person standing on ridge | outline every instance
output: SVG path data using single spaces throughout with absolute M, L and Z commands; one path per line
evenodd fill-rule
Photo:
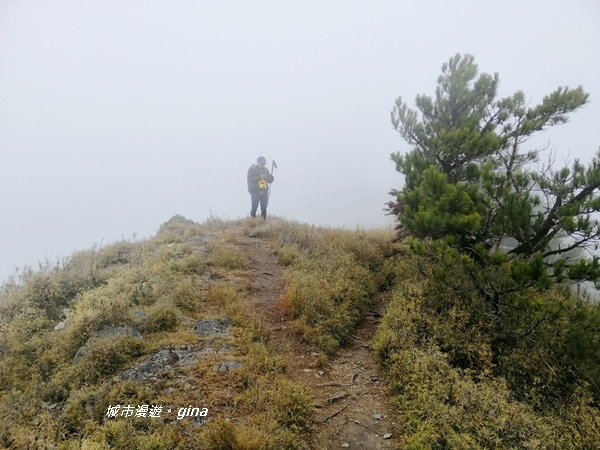
M 261 208 L 261 215 L 264 221 L 266 218 L 269 193 L 269 184 L 275 180 L 273 176 L 266 167 L 266 158 L 262 156 L 259 156 L 256 163 L 249 168 L 247 176 L 248 190 L 251 196 L 251 217 L 256 217 L 256 214 L 259 204 Z

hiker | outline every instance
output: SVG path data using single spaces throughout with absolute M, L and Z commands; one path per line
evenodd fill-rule
M 265 220 L 269 197 L 269 184 L 275 180 L 273 176 L 266 167 L 266 160 L 264 156 L 259 156 L 256 163 L 249 168 L 247 176 L 248 190 L 251 196 L 251 217 L 256 217 L 256 213 L 260 202 L 261 214 L 263 220 Z

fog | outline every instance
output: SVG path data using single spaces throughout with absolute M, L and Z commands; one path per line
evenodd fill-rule
M 54 1 L 0 0 L 0 272 L 1 281 L 17 267 L 68 256 L 75 250 L 134 236 L 141 238 L 153 235 L 161 224 L 177 213 L 200 223 L 210 216 L 231 219 L 248 216 L 250 202 L 245 180 L 247 170 L 260 154 L 277 163 L 268 214 L 318 225 L 367 228 L 393 225 L 383 211 L 389 189 L 401 187 L 402 179 L 388 155 L 409 148 L 390 124 L 389 114 L 398 95 L 410 101 L 419 93 L 433 94 L 442 63 L 457 52 L 474 54 L 481 72 L 500 72 L 500 96 L 521 89 L 534 105 L 558 86 L 583 86 L 592 95 L 590 104 L 572 116 L 571 122 L 544 133 L 529 145 L 550 145 L 562 159 L 579 157 L 586 163 L 600 145 L 600 3 L 595 0 L 464 1 L 266 1 L 150 0 Z

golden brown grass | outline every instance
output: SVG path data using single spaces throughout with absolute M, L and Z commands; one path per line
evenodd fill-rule
M 246 220 L 229 221 L 213 217 L 201 225 L 177 216 L 162 226 L 154 238 L 138 242 L 124 241 L 78 253 L 62 263 L 41 265 L 40 270 L 23 270 L 0 289 L 0 448 L 29 449 L 155 449 L 199 448 L 214 449 L 309 449 L 307 439 L 313 407 L 310 391 L 290 380 L 284 361 L 270 346 L 271 327 L 246 306 L 246 296 L 252 295 L 248 272 L 249 262 L 238 244 L 246 236 L 270 241 L 286 271 L 284 292 L 277 306 L 295 318 L 295 328 L 309 344 L 330 355 L 346 343 L 369 309 L 373 296 L 383 291 L 390 302 L 373 345 L 392 389 L 390 397 L 398 426 L 394 433 L 404 448 L 420 449 L 455 448 L 592 448 L 600 440 L 597 401 L 587 383 L 550 373 L 560 362 L 546 346 L 559 350 L 569 345 L 583 354 L 594 342 L 594 307 L 570 305 L 560 293 L 530 299 L 538 305 L 562 304 L 551 327 L 543 328 L 508 355 L 494 359 L 490 326 L 471 293 L 461 288 L 461 273 L 436 286 L 432 263 L 414 256 L 405 246 L 393 243 L 391 230 L 339 230 L 272 218 L 266 222 Z M 232 349 L 227 353 L 212 352 L 190 364 L 173 369 L 153 382 L 124 381 L 119 375 L 163 348 L 197 351 L 208 347 Z M 149 420 L 145 418 L 108 418 L 105 411 L 110 404 L 160 404 L 176 406 L 207 406 L 210 411 L 207 425 L 198 425 L 192 420 Z M 231 335 L 204 339 L 193 331 L 197 319 L 225 317 L 232 321 Z M 242 366 L 223 374 L 212 369 L 224 359 L 238 361 Z M 142 338 L 124 334 L 105 337 L 103 331 L 118 327 L 140 331 Z M 591 384 L 599 370 L 592 357 L 582 358 Z M 550 397 L 551 387 L 570 393 L 570 398 Z M 64 330 L 52 331 L 57 322 L 64 321 Z M 514 387 L 522 379 L 524 388 Z
M 0 297 L 0 448 L 29 449 L 97 449 L 114 448 L 125 449 L 228 448 L 264 449 L 302 448 L 312 409 L 311 394 L 287 378 L 285 364 L 268 346 L 270 328 L 245 308 L 244 296 L 251 286 L 245 279 L 248 260 L 237 247 L 238 233 L 233 226 L 247 227 L 242 221 L 234 222 L 212 218 L 204 224 L 196 224 L 179 216 L 162 225 L 155 238 L 139 242 L 123 241 L 103 247 L 77 253 L 62 263 L 42 265 L 39 271 L 25 270 L 4 285 Z M 230 355 L 210 354 L 194 363 L 167 373 L 154 382 L 123 381 L 118 375 L 161 349 L 201 348 L 207 346 L 232 345 Z M 107 418 L 108 405 L 160 404 L 186 406 L 191 403 L 210 408 L 208 425 L 198 427 L 190 420 L 173 421 L 143 418 Z M 191 328 L 199 318 L 228 316 L 233 323 L 232 335 L 213 340 L 200 338 Z M 224 374 L 211 370 L 223 357 L 241 362 L 240 368 Z M 141 332 L 141 338 L 125 334 L 106 337 L 102 333 L 116 327 Z M 57 332 L 51 329 L 62 319 L 65 328 Z

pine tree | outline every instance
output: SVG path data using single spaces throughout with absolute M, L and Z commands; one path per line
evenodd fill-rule
M 497 314 L 503 295 L 531 288 L 544 290 L 554 284 L 569 280 L 600 283 L 600 260 L 597 255 L 583 258 L 576 251 L 596 246 L 600 235 L 600 223 L 594 214 L 600 210 L 600 151 L 586 167 L 578 159 L 568 166 L 556 169 L 553 161 L 536 168 L 542 149 L 523 150 L 527 140 L 535 133 L 568 121 L 569 114 L 583 107 L 588 102 L 588 95 L 581 86 L 574 89 L 559 87 L 535 106 L 529 106 L 524 93 L 520 91 L 507 98 L 497 98 L 499 75 L 480 74 L 472 56 L 457 54 L 442 66 L 434 97 L 417 95 L 415 111 L 399 97 L 391 114 L 392 125 L 412 148 L 407 154 L 393 153 L 391 157 L 405 181 L 403 189 L 390 192 L 396 199 L 388 204 L 390 213 L 397 215 L 400 232 L 411 235 L 413 248 L 423 253 L 428 252 L 441 260 L 461 261 L 477 290 L 492 303 Z

